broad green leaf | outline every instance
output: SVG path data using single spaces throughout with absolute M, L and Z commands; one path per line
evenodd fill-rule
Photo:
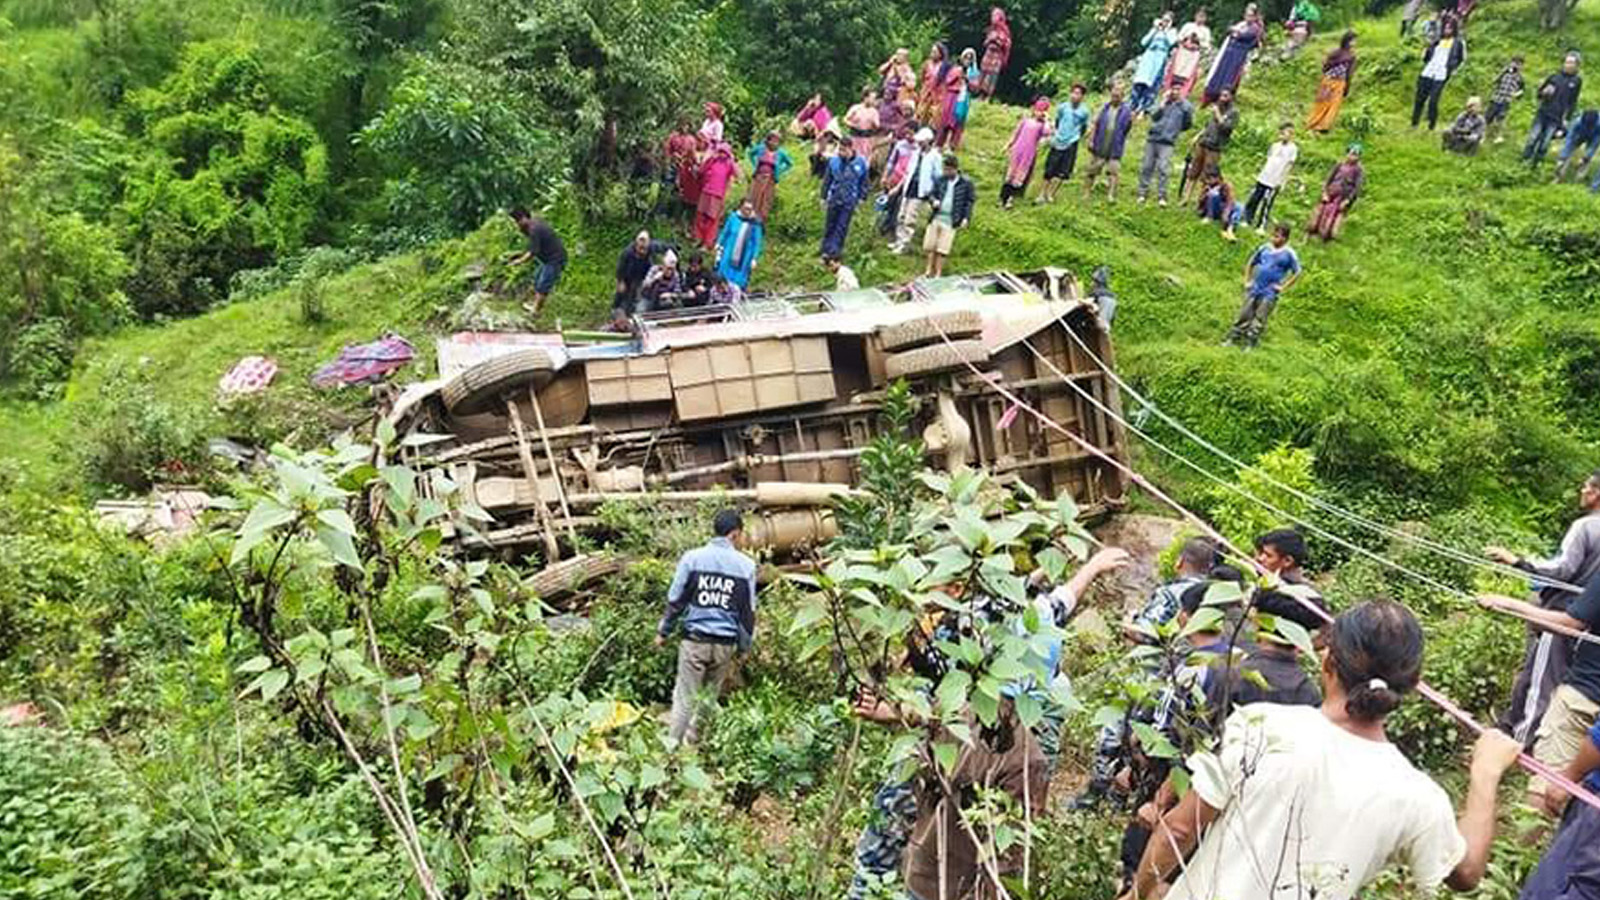
M 272 669 L 262 674 L 257 681 L 263 700 L 270 701 L 283 691 L 289 682 L 289 672 L 283 669 Z
M 420 675 L 414 673 L 406 676 L 388 681 L 385 686 L 389 693 L 396 695 L 403 695 L 413 693 L 421 689 L 422 680 Z
M 261 655 L 252 658 L 241 664 L 235 669 L 236 673 L 243 674 L 249 674 L 262 672 L 271 667 L 271 661 L 266 655 Z
M 395 424 L 386 416 L 379 419 L 375 431 L 375 436 L 377 443 L 384 447 L 389 447 L 393 445 L 397 437 Z
M 1315 659 L 1317 655 L 1312 639 L 1308 631 L 1298 623 L 1283 617 L 1276 617 L 1276 621 L 1274 631 L 1295 647 L 1309 658 Z
M 1223 612 L 1215 607 L 1203 606 L 1188 618 L 1179 635 L 1183 637 L 1187 637 L 1198 632 L 1212 631 L 1223 619 Z
M 363 566 L 355 548 L 351 535 L 320 523 L 316 530 L 316 535 L 319 542 L 337 563 L 359 571 L 363 571 Z
M 802 603 L 790 625 L 789 633 L 794 634 L 809 629 L 828 618 L 828 608 L 825 602 L 820 597 Z
M 668 777 L 667 772 L 660 766 L 647 763 L 641 768 L 639 776 L 639 789 L 644 790 L 649 790 L 666 782 Z
M 689 765 L 684 768 L 680 776 L 684 784 L 696 791 L 708 791 L 712 789 L 713 783 L 709 775 L 698 765 Z
M 317 518 L 320 523 L 336 531 L 352 537 L 356 534 L 356 526 L 346 510 L 335 508 L 321 510 L 317 514 Z
M 931 748 L 936 761 L 947 777 L 953 776 L 958 759 L 960 746 L 952 742 L 939 742 Z
M 265 534 L 295 520 L 297 513 L 293 510 L 282 505 L 270 498 L 263 498 L 254 505 L 240 529 L 241 536 L 256 533 Z
M 1038 698 L 1027 692 L 1021 692 L 1014 699 L 1014 703 L 1019 719 L 1024 726 L 1030 729 L 1034 728 L 1043 718 L 1043 705 Z
M 1219 581 L 1213 583 L 1207 588 L 1203 602 L 1206 606 L 1214 606 L 1225 605 L 1237 602 L 1244 597 L 1244 591 L 1237 583 L 1230 581 Z
M 956 669 L 947 673 L 941 681 L 936 691 L 936 695 L 942 709 L 949 711 L 959 710 L 965 706 L 967 702 L 968 692 L 972 682 L 971 676 L 963 670 Z
M 251 551 L 257 546 L 264 542 L 269 535 L 267 531 L 248 531 L 241 533 L 235 542 L 230 557 L 230 566 L 236 566 L 248 559 Z

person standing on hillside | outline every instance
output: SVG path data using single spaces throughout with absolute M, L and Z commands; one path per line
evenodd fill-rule
M 1307 124 L 1308 130 L 1318 134 L 1325 134 L 1331 130 L 1344 100 L 1348 97 L 1353 80 L 1357 59 L 1354 49 L 1356 35 L 1355 31 L 1346 31 L 1341 40 L 1340 47 L 1328 55 L 1323 62 L 1321 79 Z
M 1069 180 L 1074 170 L 1079 144 L 1088 127 L 1090 111 L 1084 100 L 1087 89 L 1082 83 L 1075 83 L 1070 89 L 1069 98 L 1056 108 L 1055 126 L 1045 164 L 1045 184 L 1035 202 L 1042 204 L 1053 203 L 1062 182 Z
M 537 315 L 543 303 L 559 281 L 568 259 L 564 243 L 547 221 L 542 218 L 534 216 L 524 207 L 519 206 L 511 209 L 509 215 L 527 240 L 527 249 L 508 260 L 509 265 L 520 265 L 531 259 L 537 261 L 538 267 L 534 276 L 531 303 L 525 305 L 525 309 L 532 315 Z
M 691 130 L 690 119 L 684 118 L 679 123 L 675 131 L 669 135 L 665 143 L 665 154 L 676 173 L 677 198 L 680 205 L 679 209 L 686 217 L 692 217 L 697 207 L 700 193 L 699 156 L 704 142 Z
M 1287 224 L 1275 224 L 1269 243 L 1260 245 L 1247 262 L 1244 275 L 1244 302 L 1238 317 L 1225 338 L 1224 344 L 1242 343 L 1245 350 L 1256 347 L 1281 294 L 1299 280 L 1302 270 L 1297 254 L 1288 244 L 1291 230 Z
M 943 154 L 935 145 L 935 135 L 931 129 L 924 127 L 915 134 L 915 149 L 905 168 L 905 175 L 890 191 L 898 196 L 899 203 L 894 240 L 890 245 L 891 251 L 897 254 L 905 253 L 925 212 L 926 205 L 932 196 L 934 185 L 943 172 Z
M 1589 109 L 1573 118 L 1568 127 L 1566 140 L 1558 156 L 1555 174 L 1555 181 L 1562 182 L 1575 175 L 1580 182 L 1583 172 L 1591 163 L 1600 147 L 1600 109 Z M 1580 161 L 1579 150 L 1584 150 Z M 1600 167 L 1595 171 L 1600 174 Z
M 1186 202 L 1199 188 L 1206 172 L 1211 169 L 1221 170 L 1222 156 L 1239 122 L 1239 113 L 1231 90 L 1223 89 L 1211 110 L 1205 126 L 1194 142 L 1187 165 L 1184 184 L 1180 194 L 1180 202 Z
M 1497 788 L 1518 755 L 1518 743 L 1499 731 L 1486 731 L 1474 746 L 1466 799 L 1458 819 L 1447 793 L 1388 742 L 1384 723 L 1420 681 L 1424 636 L 1413 614 L 1401 605 L 1381 600 L 1362 603 L 1344 612 L 1329 628 L 1320 673 L 1324 698 L 1320 708 L 1255 703 L 1238 709 L 1227 721 L 1218 753 L 1205 757 L 1213 764 L 1195 767 L 1191 790 L 1159 821 L 1124 900 L 1159 896 L 1161 883 L 1172 877 L 1169 900 L 1314 896 L 1338 900 L 1354 897 L 1395 859 L 1408 865 L 1412 882 L 1425 893 L 1444 883 L 1457 892 L 1475 889 L 1485 874 L 1495 833 Z
M 742 518 L 735 509 L 723 509 L 713 517 L 713 536 L 708 543 L 681 556 L 668 592 L 666 611 L 658 627 L 654 644 L 661 648 L 682 622 L 684 637 L 679 646 L 677 673 L 668 736 L 674 745 L 695 742 L 704 693 L 719 694 L 739 654 L 749 652 L 755 633 L 757 588 L 755 562 L 736 547 L 742 532 Z
M 725 199 L 732 183 L 738 176 L 738 165 L 731 147 L 726 142 L 718 141 L 712 144 L 700 169 L 700 194 L 695 220 L 694 237 L 706 249 L 713 247 L 725 208 Z
M 1246 5 L 1242 20 L 1231 28 L 1220 52 L 1214 61 L 1207 79 L 1202 105 L 1208 105 L 1219 101 L 1224 92 L 1230 95 L 1236 94 L 1245 74 L 1250 55 L 1260 44 L 1264 36 L 1264 27 L 1257 3 L 1251 2 Z
M 1555 556 L 1545 559 L 1530 559 L 1499 546 L 1486 547 L 1483 554 L 1493 561 L 1519 569 L 1531 575 L 1575 585 L 1586 585 L 1600 576 L 1600 470 L 1595 470 L 1579 485 L 1577 498 L 1581 514 L 1568 528 Z M 1522 666 L 1517 675 L 1506 711 L 1499 718 L 1496 726 L 1528 745 L 1557 685 L 1564 681 L 1572 650 L 1572 639 L 1530 628 Z M 1538 603 L 1543 609 L 1563 610 L 1576 595 L 1566 589 L 1546 586 L 1537 590 Z
M 1178 89 L 1174 87 L 1168 89 L 1164 102 L 1151 114 L 1143 158 L 1139 169 L 1137 202 L 1143 204 L 1147 200 L 1151 180 L 1155 179 L 1159 206 L 1166 207 L 1168 200 L 1168 185 L 1172 167 L 1171 162 L 1177 140 L 1193 125 L 1193 108 Z
M 958 73 L 960 80 L 951 109 L 950 126 L 941 144 L 954 151 L 958 151 L 962 145 L 966 125 L 971 111 L 973 87 L 980 76 L 977 59 L 976 51 L 970 47 L 964 49 L 959 56 L 957 65 L 947 77 L 953 84 Z
M 1000 205 L 1006 209 L 1012 209 L 1015 197 L 1025 195 L 1036 164 L 1038 147 L 1048 127 L 1046 118 L 1050 110 L 1049 98 L 1039 97 L 1030 110 L 1021 117 L 1007 145 L 1008 165 L 1005 179 L 1000 192 Z
M 1173 26 L 1173 12 L 1165 11 L 1153 21 L 1151 28 L 1141 41 L 1143 51 L 1138 59 L 1132 83 L 1130 103 L 1136 115 L 1142 115 L 1154 105 L 1158 95 L 1158 89 L 1168 62 L 1168 58 L 1177 43 L 1177 33 Z
M 852 144 L 846 143 L 840 147 L 840 154 L 830 161 L 822 184 L 821 195 L 825 210 L 825 225 L 821 248 L 821 256 L 841 256 L 855 209 L 869 191 L 869 172 L 867 162 L 856 154 Z
M 1163 91 L 1176 88 L 1182 97 L 1187 100 L 1197 79 L 1202 56 L 1205 51 L 1200 42 L 1200 34 L 1191 30 L 1193 22 L 1180 30 L 1177 44 L 1173 50 L 1163 80 Z
M 1558 773 L 1574 760 L 1588 731 L 1600 716 L 1600 644 L 1579 640 L 1574 646 L 1565 678 L 1553 693 L 1536 731 L 1533 756 Z M 1593 578 L 1567 607 L 1548 609 L 1513 598 L 1497 595 L 1481 595 L 1478 602 L 1487 608 L 1514 612 L 1533 621 L 1536 627 L 1547 625 L 1593 635 L 1600 634 L 1600 578 Z M 1528 790 L 1532 804 L 1553 815 L 1559 811 L 1560 791 L 1541 777 L 1529 779 Z
M 1427 0 L 1407 0 L 1402 10 L 1400 26 L 1400 37 L 1403 42 L 1409 35 L 1416 21 L 1422 17 L 1424 10 L 1427 5 Z
M 1422 51 L 1423 66 L 1418 78 L 1411 119 L 1411 128 L 1418 127 L 1423 113 L 1426 108 L 1429 131 L 1435 129 L 1438 116 L 1438 107 L 1445 85 L 1464 60 L 1466 53 L 1465 41 L 1458 33 L 1456 23 L 1451 19 L 1445 19 L 1438 33 Z
M 955 233 L 969 225 L 976 199 L 975 187 L 969 178 L 960 172 L 959 162 L 955 154 L 947 154 L 942 159 L 943 173 L 934 184 L 931 195 L 932 215 L 924 235 L 923 246 L 927 259 L 924 277 L 942 277 L 944 265 L 952 250 Z
M 942 42 L 937 42 L 932 45 L 923 64 L 920 79 L 921 86 L 917 99 L 915 114 L 917 121 L 935 129 L 939 128 L 944 95 L 943 77 L 951 63 L 948 46 Z
M 723 108 L 720 103 L 712 102 L 706 102 L 703 108 L 705 116 L 698 133 L 709 145 L 715 145 L 723 141 L 724 135 Z
M 1334 167 L 1324 185 L 1319 203 L 1314 209 L 1307 233 L 1322 238 L 1325 243 L 1334 240 L 1341 231 L 1345 219 L 1359 196 L 1364 184 L 1364 169 L 1361 162 L 1362 149 L 1360 144 L 1351 144 L 1344 160 Z
M 1486 114 L 1487 133 L 1493 136 L 1494 143 L 1498 144 L 1504 142 L 1503 130 L 1510 104 L 1524 93 L 1525 83 L 1522 72 L 1523 57 L 1514 55 L 1497 77 L 1494 84 Z
M 1523 887 L 1519 900 L 1575 900 L 1584 896 L 1584 887 L 1600 884 L 1600 811 L 1580 801 L 1564 814 L 1559 829 L 1547 848 L 1537 867 Z M 1575 757 L 1562 774 L 1571 782 L 1577 783 L 1590 792 L 1600 794 L 1600 722 L 1590 728 Z M 1555 804 L 1560 805 L 1566 801 L 1564 789 L 1552 788 Z
M 1540 165 L 1547 153 L 1549 144 L 1556 134 L 1564 130 L 1577 105 L 1582 90 L 1582 80 L 1579 70 L 1581 57 L 1575 50 L 1566 55 L 1561 70 L 1549 76 L 1542 84 L 1538 94 L 1540 103 L 1523 152 L 1523 159 L 1533 167 Z
M 916 74 L 909 61 L 909 50 L 903 47 L 897 49 L 892 56 L 878 67 L 878 71 L 882 78 L 880 88 L 883 101 L 890 104 L 897 103 L 900 99 L 914 95 L 917 84 Z
M 752 172 L 748 198 L 759 221 L 765 223 L 770 215 L 775 198 L 776 186 L 793 165 L 788 153 L 781 147 L 782 136 L 777 130 L 770 131 L 763 142 L 752 145 L 747 152 Z
M 716 270 L 717 274 L 743 291 L 748 291 L 754 268 L 762 253 L 765 228 L 752 199 L 747 197 L 741 204 L 736 214 L 728 218 L 718 237 L 715 252 L 718 260 Z
M 983 41 L 984 52 L 980 66 L 980 75 L 976 90 L 979 95 L 987 99 L 992 98 L 997 87 L 999 75 L 1008 63 L 1012 48 L 1012 34 L 1006 14 L 1001 7 L 996 6 L 991 9 L 990 22 Z
M 880 116 L 878 110 L 879 96 L 876 90 L 870 87 L 863 90 L 860 101 L 848 109 L 843 120 L 856 156 L 864 160 L 870 160 L 880 128 Z
M 1290 172 L 1298 156 L 1298 147 L 1294 141 L 1294 125 L 1288 121 L 1280 125 L 1278 140 L 1269 149 L 1268 155 L 1257 177 L 1256 182 L 1244 209 L 1244 222 L 1264 234 L 1266 224 L 1270 219 L 1276 197 L 1286 183 Z
M 1091 196 L 1100 172 L 1104 170 L 1107 176 L 1107 203 L 1114 203 L 1120 172 L 1120 161 L 1125 151 L 1126 140 L 1134 118 L 1131 107 L 1124 101 L 1121 84 L 1113 84 L 1107 100 L 1100 109 L 1090 133 L 1088 145 L 1091 157 L 1085 171 L 1083 196 L 1086 200 Z

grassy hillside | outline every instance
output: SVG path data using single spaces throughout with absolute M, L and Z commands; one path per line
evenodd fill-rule
M 1360 69 L 1337 131 L 1327 139 L 1301 135 L 1302 157 L 1275 212 L 1301 228 L 1324 176 L 1353 135 L 1366 143 L 1367 188 L 1341 241 L 1324 247 L 1296 239 L 1308 274 L 1280 305 L 1262 350 L 1248 356 L 1217 344 L 1237 309 L 1239 273 L 1257 238 L 1227 244 L 1186 210 L 1135 206 L 1131 181 L 1142 149 L 1142 124 L 1130 144 L 1121 199 L 1115 207 L 1067 189 L 1054 207 L 997 208 L 1005 145 L 1019 110 L 997 105 L 977 105 L 962 157 L 980 190 L 980 208 L 950 263 L 955 271 L 1064 265 L 1081 273 L 1108 263 L 1123 303 L 1116 329 L 1122 367 L 1162 405 L 1240 455 L 1252 455 L 1284 442 L 1313 449 L 1321 479 L 1401 513 L 1471 504 L 1530 519 L 1564 500 L 1569 475 L 1587 466 L 1585 429 L 1600 422 L 1584 399 L 1600 342 L 1592 311 L 1600 296 L 1580 266 L 1600 244 L 1593 197 L 1575 187 L 1547 185 L 1549 167 L 1532 175 L 1514 159 L 1533 106 L 1526 98 L 1514 107 L 1508 142 L 1473 160 L 1443 154 L 1434 135 L 1406 127 L 1416 48 L 1399 45 L 1392 20 L 1360 27 Z M 192 320 L 129 330 L 87 348 L 61 411 L 7 410 L 4 415 L 66 425 L 95 394 L 105 372 L 138 360 L 158 374 L 161 392 L 185 404 L 202 404 L 233 358 L 258 351 L 280 356 L 289 393 L 341 344 L 396 329 L 424 345 L 430 328 L 444 327 L 465 292 L 453 275 L 466 261 L 494 259 L 517 244 L 507 222 L 494 222 L 468 242 L 361 267 L 321 284 L 331 319 L 315 328 L 299 324 L 291 291 L 226 307 Z M 1448 122 L 1470 93 L 1482 93 L 1511 51 L 1527 55 L 1530 81 L 1540 80 L 1572 40 L 1600 33 L 1600 12 L 1582 7 L 1566 35 L 1538 34 L 1531 3 L 1492 4 L 1473 22 L 1469 58 L 1446 92 L 1442 112 Z M 1289 65 L 1257 66 L 1242 93 L 1243 123 L 1223 165 L 1238 191 L 1246 193 L 1279 121 L 1302 122 L 1314 89 L 1318 62 L 1335 36 L 1326 33 Z M 605 316 L 615 255 L 637 223 L 582 224 L 569 208 L 552 210 L 574 256 L 567 274 L 538 326 L 588 324 Z M 756 285 L 769 289 L 825 286 L 829 278 L 816 257 L 822 215 L 802 165 L 783 183 Z M 863 209 L 846 252 L 864 283 L 900 281 L 920 272 L 920 260 L 889 255 Z M 41 461 L 46 440 L 36 433 L 11 452 Z M 519 274 L 500 312 L 514 319 Z M 675 231 L 669 221 L 641 222 L 659 234 Z

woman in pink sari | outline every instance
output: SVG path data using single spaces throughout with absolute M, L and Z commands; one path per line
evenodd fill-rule
M 963 98 L 967 95 L 969 86 L 964 68 L 958 62 L 951 60 L 942 65 L 935 78 L 941 91 L 937 116 L 938 146 L 942 148 L 946 146 L 959 147 L 960 140 L 966 117 L 966 113 L 962 105 Z
M 694 237 L 707 249 L 714 247 L 724 212 L 725 197 L 738 172 L 738 165 L 731 146 L 725 142 L 718 141 L 712 145 L 700 171 L 700 194 L 694 225 Z
M 724 133 L 723 108 L 718 102 L 706 102 L 704 106 L 705 118 L 698 133 L 710 143 L 714 144 L 723 140 Z
M 1012 47 L 1012 35 L 1005 12 L 999 7 L 994 7 L 991 11 L 990 23 L 984 39 L 984 51 L 980 68 L 980 76 L 977 93 L 986 98 L 991 98 L 996 88 L 999 75 L 1008 62 Z
M 1005 181 L 1001 189 L 1000 201 L 1003 208 L 1011 209 L 1015 198 L 1025 194 L 1035 166 L 1039 144 L 1049 128 L 1046 121 L 1051 105 L 1048 98 L 1040 97 L 1035 102 L 1031 110 L 1021 118 L 1008 144 L 1008 167 Z

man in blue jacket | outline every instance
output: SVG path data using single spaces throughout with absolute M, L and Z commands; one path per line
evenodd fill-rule
M 657 631 L 656 645 L 662 647 L 681 621 L 685 637 L 679 646 L 677 674 L 668 734 L 675 745 L 696 740 L 696 721 L 704 692 L 716 698 L 738 654 L 749 650 L 754 637 L 756 598 L 756 564 L 734 546 L 743 526 L 738 511 L 724 508 L 713 517 L 713 538 L 706 544 L 682 555 L 669 590 L 666 612 Z
M 842 256 L 852 217 L 857 206 L 865 197 L 869 189 L 869 169 L 867 161 L 857 156 L 851 144 L 847 142 L 841 145 L 839 155 L 830 161 L 822 185 L 822 198 L 826 210 L 825 227 L 821 250 L 822 257 Z

